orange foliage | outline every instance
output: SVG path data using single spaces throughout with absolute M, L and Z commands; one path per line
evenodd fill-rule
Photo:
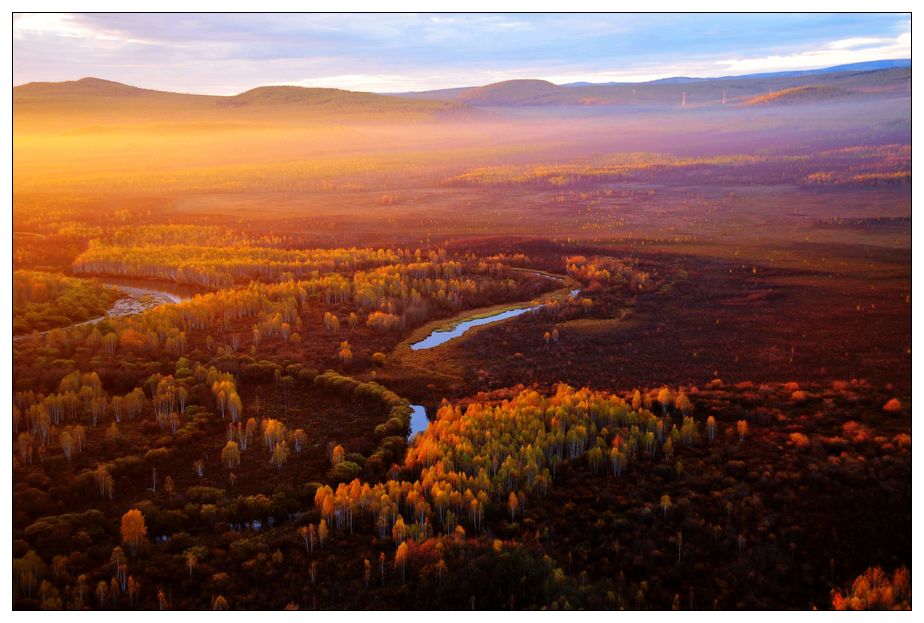
M 887 401 L 883 407 L 884 411 L 893 413 L 897 412 L 901 410 L 902 406 L 901 402 L 897 398 L 893 398 Z
M 832 591 L 832 605 L 835 610 L 911 610 L 911 588 L 910 573 L 907 568 L 902 567 L 896 570 L 890 579 L 883 569 L 877 566 L 868 569 L 854 581 L 849 591 L 845 594 L 838 590 Z

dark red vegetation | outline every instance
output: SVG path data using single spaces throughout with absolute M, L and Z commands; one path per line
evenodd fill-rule
M 684 255 L 634 253 L 643 268 L 662 279 L 661 286 L 634 294 L 590 286 L 582 292 L 595 303 L 589 311 L 573 310 L 557 317 L 542 313 L 524 316 L 485 332 L 473 335 L 462 350 L 446 353 L 469 372 L 467 378 L 478 387 L 501 387 L 519 383 L 551 384 L 560 381 L 598 386 L 647 386 L 667 377 L 677 382 L 701 384 L 717 378 L 732 382 L 792 379 L 821 382 L 837 379 L 862 378 L 904 393 L 910 391 L 910 284 L 906 270 L 907 252 L 867 248 L 850 265 L 855 266 L 868 259 L 870 263 L 855 273 L 785 268 Z M 547 344 L 542 335 L 556 327 L 561 335 L 557 343 Z M 844 257 L 844 250 L 809 247 L 809 254 L 834 253 Z M 543 366 L 531 364 L 541 358 Z

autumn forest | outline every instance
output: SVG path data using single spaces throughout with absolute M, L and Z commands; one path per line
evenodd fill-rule
M 12 605 L 15 610 L 542 609 L 548 610 L 911 609 L 911 202 L 910 61 L 875 66 L 688 79 L 583 84 L 519 79 L 473 87 L 403 92 L 264 86 L 230 95 L 190 94 L 95 78 L 21 83 L 14 88 L 11 350 Z

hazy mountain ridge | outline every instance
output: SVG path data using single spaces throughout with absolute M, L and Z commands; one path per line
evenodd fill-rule
M 475 106 L 497 107 L 518 106 L 607 106 L 640 105 L 679 106 L 686 92 L 688 105 L 719 104 L 724 98 L 729 103 L 740 103 L 771 92 L 811 85 L 818 85 L 850 91 L 855 96 L 907 94 L 910 82 L 910 62 L 877 61 L 802 72 L 785 72 L 735 77 L 703 78 L 670 78 L 640 83 L 602 84 L 576 83 L 561 85 L 539 80 L 512 80 L 476 87 L 396 94 L 410 99 L 425 98 L 448 98 Z
M 841 65 L 818 69 L 771 72 L 765 72 L 732 76 L 704 77 L 696 77 L 678 76 L 659 79 L 649 82 L 654 83 L 688 83 L 713 80 L 727 80 L 750 79 L 774 77 L 793 77 L 845 71 L 858 72 L 874 71 L 897 68 L 911 68 L 911 59 L 896 59 L 861 62 Z M 616 81 L 603 83 L 583 82 L 566 83 L 561 86 L 609 86 L 624 85 L 633 83 Z
M 910 67 L 891 66 L 892 61 L 850 65 L 793 75 L 789 72 L 762 77 L 695 79 L 689 82 L 666 80 L 620 85 L 563 86 L 536 79 L 510 80 L 481 86 L 399 94 L 389 94 L 291 86 L 262 86 L 231 96 L 187 94 L 147 89 L 98 78 L 61 82 L 34 82 L 13 88 L 14 120 L 17 132 L 122 132 L 141 127 L 185 128 L 203 131 L 272 125 L 279 126 L 364 122 L 389 123 L 460 121 L 489 118 L 504 112 L 493 113 L 484 109 L 563 107 L 605 110 L 609 107 L 648 109 L 708 108 L 726 105 L 766 105 L 811 104 L 818 100 L 905 97 L 910 93 Z
M 128 127 L 179 126 L 186 124 L 208 124 L 216 127 L 240 124 L 268 123 L 282 125 L 327 122 L 343 119 L 368 119 L 378 121 L 400 121 L 454 118 L 464 119 L 486 115 L 462 102 L 426 99 L 411 99 L 366 92 L 291 86 L 268 86 L 255 88 L 233 96 L 198 95 L 151 90 L 95 78 L 85 78 L 76 81 L 30 83 L 13 88 L 14 119 L 17 131 L 86 131 L 88 127 L 98 131 L 124 130 Z

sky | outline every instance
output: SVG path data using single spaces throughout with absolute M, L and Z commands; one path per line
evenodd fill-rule
M 283 84 L 381 92 L 415 91 L 486 84 L 510 79 L 537 78 L 560 84 L 575 82 L 642 81 L 675 76 L 704 77 L 818 68 L 870 60 L 912 58 L 909 14 L 251 14 L 106 14 L 18 13 L 13 18 L 13 80 L 16 85 L 34 81 L 61 81 L 93 76 L 147 88 L 180 92 L 231 95 L 259 86 Z

